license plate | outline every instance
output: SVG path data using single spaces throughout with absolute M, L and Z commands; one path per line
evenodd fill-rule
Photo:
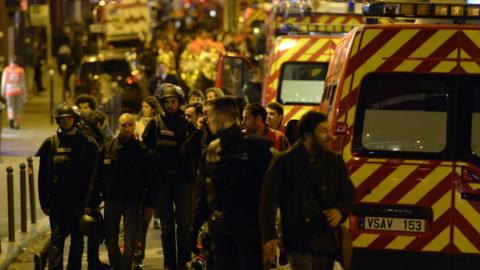
M 377 230 L 392 231 L 415 232 L 425 232 L 426 220 L 422 219 L 393 218 L 381 217 L 364 217 L 360 224 L 360 228 L 366 230 Z

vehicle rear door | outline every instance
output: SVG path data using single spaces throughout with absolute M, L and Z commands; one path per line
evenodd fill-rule
M 227 55 L 229 54 L 221 56 L 221 57 L 217 67 L 217 75 L 215 83 L 215 86 L 226 89 L 232 92 L 231 95 L 243 96 L 243 89 L 244 85 L 248 82 L 249 78 L 249 72 L 252 66 L 252 64 L 244 57 L 237 55 Z
M 452 159 L 451 136 L 448 131 L 451 130 L 453 122 L 449 115 L 453 102 L 451 96 L 456 88 L 456 76 L 447 74 L 389 73 L 378 72 L 367 75 L 359 82 L 358 103 L 350 104 L 350 112 L 356 112 L 354 117 L 349 113 L 346 121 L 350 127 L 355 122 L 353 140 L 344 150 L 344 158 L 347 163 L 352 180 L 356 188 L 357 206 L 351 223 L 354 234 L 354 247 L 358 248 L 356 254 L 360 256 L 360 261 L 376 261 L 380 265 L 389 265 L 394 264 L 403 266 L 395 269 L 419 269 L 420 265 L 427 265 L 441 269 L 450 264 L 450 242 L 451 238 L 453 169 Z
M 468 269 L 472 269 L 480 264 L 480 74 L 480 69 L 476 61 L 467 61 L 470 63 L 465 63 L 461 66 L 468 74 L 460 76 L 457 100 L 456 128 L 456 161 L 454 162 L 455 170 L 454 209 L 453 208 L 454 219 L 452 231 L 453 235 L 452 251 L 453 265 L 453 270 Z M 474 54 L 478 48 L 467 45 L 470 42 L 467 35 L 463 35 L 463 41 L 465 44 L 463 53 L 467 51 L 472 56 L 480 56 L 480 54 Z

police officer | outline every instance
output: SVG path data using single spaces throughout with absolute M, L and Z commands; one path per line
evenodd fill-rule
M 48 253 L 48 261 L 49 269 L 63 269 L 63 255 L 65 238 L 70 234 L 71 238 L 70 250 L 67 269 L 80 270 L 83 250 L 83 236 L 80 231 L 79 222 L 84 210 L 84 204 L 95 157 L 97 152 L 97 145 L 92 139 L 80 132 L 77 126 L 80 115 L 76 108 L 62 103 L 54 112 L 54 116 L 59 127 L 57 134 L 46 139 L 36 154 L 40 157 L 40 162 L 38 182 L 40 203 L 43 212 L 50 217 L 51 241 Z
M 154 183 L 156 174 L 156 170 L 148 151 L 139 141 L 134 139 L 135 119 L 131 114 L 126 113 L 119 118 L 120 133 L 116 138 L 106 143 L 98 157 L 93 181 L 88 196 L 86 214 L 90 213 L 98 203 L 100 193 L 102 193 L 105 201 L 105 217 L 106 243 L 110 262 L 115 270 L 131 269 L 133 264 L 135 247 L 138 230 L 141 224 L 140 215 L 142 201 L 145 207 L 144 214 L 147 220 L 151 219 L 156 199 L 156 189 Z M 120 250 L 118 241 L 119 221 L 123 215 L 125 242 L 125 251 L 123 255 Z
M 154 149 L 157 159 L 157 164 L 159 168 L 161 181 L 158 202 L 158 211 L 161 223 L 161 233 L 165 262 L 165 269 L 186 269 L 186 262 L 190 260 L 189 243 L 189 229 L 191 217 L 192 193 L 192 179 L 186 174 L 188 161 L 184 147 L 188 147 L 185 143 L 194 131 L 194 126 L 186 120 L 180 107 L 184 100 L 184 94 L 181 88 L 172 84 L 166 83 L 160 85 L 154 94 L 159 100 L 164 112 L 151 121 L 147 125 L 143 134 L 143 141 L 149 149 Z M 175 233 L 175 224 L 177 227 Z
M 218 138 L 212 141 L 207 148 L 205 168 L 206 175 L 204 183 L 199 183 L 199 190 L 195 214 L 195 223 L 200 224 L 199 220 L 209 215 L 209 221 L 208 225 L 213 247 L 215 269 L 224 270 L 240 269 L 245 270 L 251 270 L 262 269 L 262 250 L 257 211 L 262 181 L 268 167 L 271 157 L 271 142 L 265 139 L 249 137 L 243 134 L 238 123 L 239 113 L 233 98 L 222 97 L 212 101 L 212 106 L 208 113 L 208 118 L 207 122 L 210 129 Z M 205 210 L 205 205 L 209 206 Z
M 103 125 L 106 120 L 105 114 L 98 110 L 93 110 L 88 112 L 81 116 L 82 122 L 79 126 L 82 132 L 94 140 L 97 144 L 100 149 L 110 138 L 106 138 L 101 131 Z M 96 233 L 88 236 L 87 249 L 87 256 L 88 268 L 89 270 L 100 269 L 109 269 L 110 265 L 103 263 L 100 259 L 99 254 L 99 250 L 100 246 L 103 241 L 103 234 Z M 103 219 L 103 217 L 98 206 L 96 206 L 90 214 L 98 219 Z

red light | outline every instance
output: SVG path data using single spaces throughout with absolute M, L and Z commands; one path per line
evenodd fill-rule
M 139 81 L 140 77 L 138 76 L 133 75 L 128 77 L 127 78 L 126 80 L 128 84 L 133 84 Z
M 465 182 L 476 182 L 480 181 L 480 177 L 466 168 L 463 168 L 462 175 L 462 180 Z
M 77 87 L 82 85 L 82 81 L 80 79 L 76 79 L 75 82 L 75 86 L 77 86 Z

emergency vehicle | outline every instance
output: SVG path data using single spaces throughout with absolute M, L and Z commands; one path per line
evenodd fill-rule
M 317 107 L 323 94 L 323 89 L 330 59 L 337 44 L 343 35 L 363 22 L 363 17 L 359 14 L 355 14 L 355 10 L 359 11 L 361 4 L 354 4 L 322 1 L 318 6 L 307 6 L 301 1 L 275 4 L 273 21 L 276 31 L 277 38 L 273 41 L 267 63 L 263 88 L 263 105 L 276 101 L 284 105 L 284 119 L 285 123 L 292 119 L 298 119 L 306 112 Z
M 320 6 L 312 6 L 303 1 L 273 1 L 273 11 L 266 24 L 270 27 L 266 36 L 274 38 L 267 41 L 268 55 L 265 67 L 263 90 L 263 104 L 265 105 L 273 101 L 277 101 L 284 105 L 284 120 L 297 119 L 307 111 L 317 107 L 321 99 L 324 82 L 326 76 L 330 58 L 333 54 L 336 45 L 344 34 L 363 22 L 363 17 L 359 14 L 360 4 L 351 6 L 347 3 L 328 2 L 322 1 Z M 219 63 L 218 78 L 225 78 L 222 70 L 233 70 L 226 61 L 232 62 L 238 67 L 236 73 L 240 75 L 233 85 L 234 89 L 240 89 L 248 81 L 248 71 L 251 64 L 239 55 L 225 56 Z M 216 83 L 217 86 L 222 87 L 222 83 Z M 247 74 L 247 77 L 243 78 L 243 74 Z
M 106 43 L 115 47 L 127 47 L 133 44 L 140 45 L 152 40 L 152 27 L 155 21 L 155 9 L 153 4 L 146 0 L 123 0 L 121 1 L 101 1 L 94 7 L 94 17 L 95 23 L 90 26 L 91 32 L 98 32 L 104 35 Z
M 378 17 L 390 17 L 391 24 L 368 24 L 354 29 L 340 41 L 331 60 L 321 104 L 321 111 L 327 114 L 332 131 L 332 149 L 342 154 L 356 189 L 357 206 L 349 221 L 355 247 L 352 269 L 479 269 L 480 265 L 480 27 L 480 5 L 416 3 L 394 3 L 378 2 L 364 5 L 363 11 L 368 21 L 376 22 Z

